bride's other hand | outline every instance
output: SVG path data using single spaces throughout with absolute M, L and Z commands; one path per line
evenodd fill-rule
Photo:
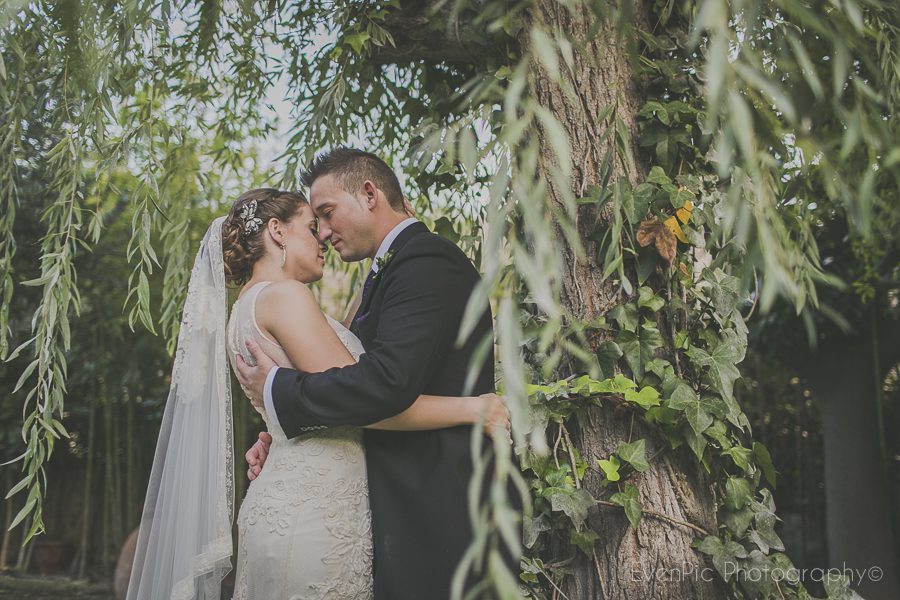
M 267 432 L 260 432 L 257 440 L 251 448 L 246 452 L 245 457 L 248 464 L 248 469 L 247 474 L 250 481 L 258 477 L 266 461 L 272 439 L 271 435 Z
M 479 417 L 484 419 L 485 433 L 491 433 L 496 432 L 505 435 L 511 442 L 510 419 L 506 398 L 493 393 L 487 393 L 474 398 L 479 407 L 478 413 Z

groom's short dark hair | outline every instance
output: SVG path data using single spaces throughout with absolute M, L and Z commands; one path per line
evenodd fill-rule
M 302 176 L 303 183 L 310 187 L 316 179 L 326 175 L 334 175 L 348 193 L 356 193 L 367 179 L 372 181 L 384 194 L 394 211 L 403 212 L 403 195 L 398 179 L 392 169 L 380 158 L 374 154 L 350 147 L 339 147 L 317 155 L 310 164 Z

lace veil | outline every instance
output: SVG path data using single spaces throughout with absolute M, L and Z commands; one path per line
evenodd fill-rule
M 232 411 L 228 360 L 226 350 L 226 330 L 227 304 L 222 247 L 223 216 L 212 223 L 202 242 L 194 263 L 182 319 L 171 383 L 151 472 L 126 600 L 219 600 L 222 580 L 231 569 L 233 504 L 234 500 Z

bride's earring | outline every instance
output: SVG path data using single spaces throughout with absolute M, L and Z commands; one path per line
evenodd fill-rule
M 284 241 L 282 241 L 281 245 L 282 253 L 281 266 L 282 270 L 285 266 L 286 262 L 286 245 Z

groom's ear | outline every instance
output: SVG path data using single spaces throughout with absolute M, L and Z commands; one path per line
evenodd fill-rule
M 370 210 L 374 209 L 377 199 L 379 190 L 373 182 L 369 180 L 365 180 L 362 187 L 362 191 L 365 196 L 367 206 Z

